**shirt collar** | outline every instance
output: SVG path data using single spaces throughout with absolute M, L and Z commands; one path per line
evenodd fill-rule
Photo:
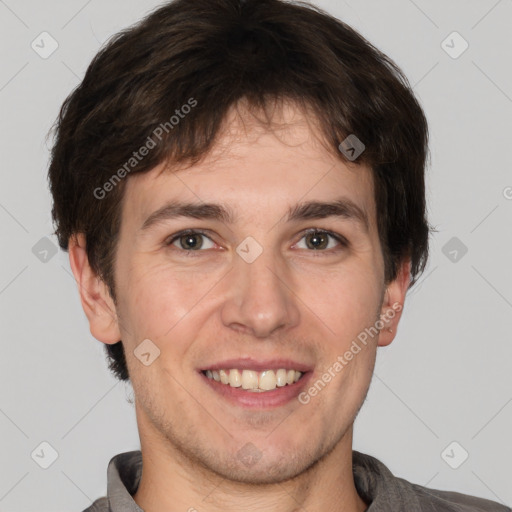
M 377 459 L 369 455 L 353 450 L 353 472 L 355 485 L 359 494 L 369 505 L 367 512 L 382 511 L 405 512 L 421 512 L 420 504 L 416 495 L 410 491 L 410 484 L 404 480 L 395 477 L 385 465 Z M 107 487 L 109 504 L 111 512 L 144 512 L 135 502 L 132 496 L 136 493 L 142 473 L 142 454 L 140 450 L 136 450 L 115 455 L 110 461 L 107 472 L 108 482 Z
M 411 484 L 403 479 L 395 477 L 387 467 L 377 459 L 369 455 L 353 450 L 353 468 L 354 482 L 358 493 L 367 503 L 371 503 L 366 512 L 384 511 L 395 512 L 422 512 L 421 505 L 415 492 L 411 492 Z
M 136 450 L 119 454 L 115 456 L 110 460 L 107 471 L 107 489 L 109 504 L 111 512 L 144 512 L 136 503 L 133 499 L 132 495 L 136 492 L 139 484 L 142 472 L 142 454 L 140 450 Z

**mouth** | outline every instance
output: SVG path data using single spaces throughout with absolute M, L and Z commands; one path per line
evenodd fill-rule
M 270 369 L 259 372 L 254 370 L 244 369 L 243 370 L 235 369 L 203 370 L 202 373 L 209 379 L 232 388 L 240 388 L 243 390 L 251 392 L 266 392 L 274 390 L 279 387 L 289 386 L 300 380 L 304 374 L 298 370 L 282 368 L 275 371 Z
M 311 368 L 301 364 L 290 362 L 280 362 L 258 363 L 247 360 L 239 360 L 199 370 L 199 374 L 203 380 L 217 395 L 240 407 L 251 408 L 270 408 L 284 405 L 296 398 L 310 379 L 313 372 Z

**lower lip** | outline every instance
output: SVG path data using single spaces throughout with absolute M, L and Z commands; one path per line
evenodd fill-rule
M 208 378 L 201 371 L 199 374 L 213 390 L 235 405 L 246 408 L 272 408 L 282 406 L 290 402 L 295 399 L 298 401 L 298 396 L 306 386 L 311 377 L 312 371 L 304 373 L 298 381 L 270 391 L 254 392 L 244 390 L 240 387 L 237 388 Z

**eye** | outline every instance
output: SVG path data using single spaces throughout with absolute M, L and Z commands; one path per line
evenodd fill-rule
M 211 238 L 207 236 L 205 232 L 198 230 L 189 229 L 172 235 L 166 242 L 166 246 L 173 246 L 180 250 L 190 253 L 193 252 L 200 252 L 201 249 L 212 249 L 215 245 Z M 304 233 L 301 239 L 307 240 L 305 246 L 301 247 L 296 244 L 301 249 L 309 249 L 313 251 L 325 252 L 331 249 L 335 249 L 337 245 L 345 248 L 349 245 L 347 240 L 340 235 L 327 230 L 312 228 Z M 209 241 L 205 246 L 204 239 Z M 330 243 L 330 239 L 337 243 Z
M 348 246 L 348 243 L 344 237 L 335 233 L 325 230 L 313 228 L 305 233 L 301 239 L 305 239 L 306 241 L 305 247 L 298 247 L 301 248 L 310 249 L 314 251 L 319 251 L 323 252 L 327 249 L 332 249 L 336 247 L 336 243 L 332 244 L 329 244 L 329 238 L 333 239 L 339 246 L 344 247 Z
M 186 230 L 172 236 L 166 243 L 166 245 L 173 245 L 184 251 L 191 252 L 197 251 L 200 249 L 209 249 L 213 248 L 213 242 L 204 232 L 196 230 Z M 204 244 L 203 239 L 205 238 L 210 241 L 210 246 Z

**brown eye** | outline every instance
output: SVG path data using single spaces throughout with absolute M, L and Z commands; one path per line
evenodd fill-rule
M 324 251 L 330 249 L 334 249 L 338 246 L 344 247 L 348 245 L 345 239 L 339 235 L 325 230 L 313 229 L 305 233 L 301 240 L 306 240 L 305 247 L 299 247 L 315 251 Z M 334 239 L 334 243 L 330 241 Z
M 200 249 L 203 244 L 203 242 L 200 237 L 203 235 L 193 234 L 188 234 L 182 236 L 178 238 L 181 248 L 187 249 L 191 249 L 195 250 Z
M 203 233 L 198 231 L 189 231 L 185 232 L 182 232 L 175 235 L 167 242 L 167 245 L 171 245 L 175 247 L 179 250 L 181 250 L 189 252 L 198 251 L 201 249 L 207 249 L 212 248 L 213 244 L 210 238 Z M 205 244 L 204 239 L 208 240 L 212 246 L 208 247 L 208 243 L 206 243 L 206 247 L 204 247 Z
M 310 233 L 305 236 L 306 240 L 306 245 L 311 249 L 324 249 L 328 246 L 329 240 L 329 235 L 323 232 L 313 232 L 315 233 Z

